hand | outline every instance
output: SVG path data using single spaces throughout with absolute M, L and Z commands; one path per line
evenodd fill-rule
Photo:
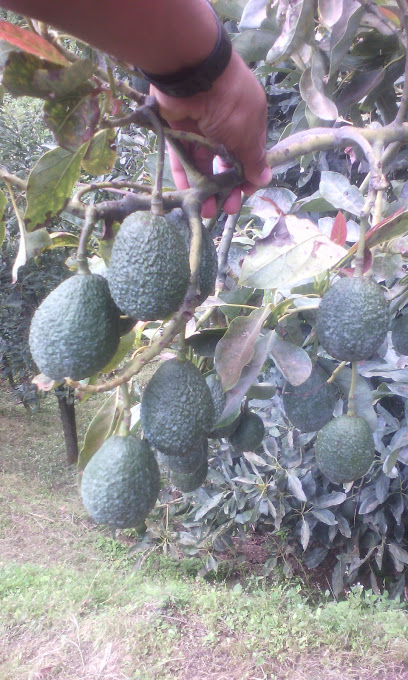
M 152 87 L 151 92 L 157 99 L 161 115 L 176 129 L 199 133 L 214 143 L 221 144 L 240 161 L 247 181 L 240 187 L 233 190 L 223 206 L 226 213 L 231 214 L 238 212 L 241 206 L 241 190 L 248 196 L 262 186 L 266 186 L 272 180 L 272 172 L 267 164 L 265 151 L 267 110 L 265 93 L 253 74 L 235 51 L 233 51 L 230 63 L 208 92 L 198 94 L 188 98 L 177 98 L 171 97 Z M 191 151 L 192 157 L 198 168 L 207 175 L 212 175 L 213 154 L 202 147 L 194 147 Z M 170 149 L 170 162 L 175 183 L 178 189 L 186 189 L 189 185 L 183 167 L 175 154 Z M 216 199 L 212 197 L 203 204 L 202 217 L 211 217 L 216 213 Z M 229 166 L 219 163 L 219 169 L 224 170 Z

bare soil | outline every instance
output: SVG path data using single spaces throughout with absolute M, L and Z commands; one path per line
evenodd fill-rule
M 120 624 L 121 634 L 100 616 L 69 619 L 63 629 L 35 625 L 13 626 L 12 621 L 0 643 L 0 680 L 373 680 L 408 680 L 407 666 L 397 663 L 385 664 L 374 672 L 372 668 L 354 667 L 345 654 L 340 661 L 332 658 L 329 651 L 317 654 L 303 653 L 296 658 L 264 659 L 261 665 L 254 655 L 243 658 L 240 633 L 226 628 L 210 644 L 207 639 L 209 632 L 198 618 L 169 609 L 160 616 L 178 631 L 172 651 L 165 660 L 146 659 L 143 651 L 128 648 L 134 625 L 150 625 L 153 612 L 135 615 L 131 608 L 127 613 L 125 609 Z M 110 535 L 91 523 L 82 507 L 78 493 L 75 471 L 66 466 L 62 432 L 58 428 L 56 399 L 49 397 L 46 407 L 38 413 L 32 414 L 16 403 L 10 390 L 3 383 L 0 387 L 0 564 L 38 564 L 46 568 L 52 565 L 68 565 L 79 570 L 89 569 L 100 563 L 103 557 L 97 547 L 97 538 Z M 248 570 L 255 570 L 267 560 L 268 550 L 265 537 L 253 535 L 241 547 Z M 82 436 L 92 413 L 101 405 L 95 402 L 79 413 L 79 429 Z M 13 659 L 18 670 L 12 679 L 7 671 Z M 134 664 L 135 655 L 140 657 L 136 668 Z

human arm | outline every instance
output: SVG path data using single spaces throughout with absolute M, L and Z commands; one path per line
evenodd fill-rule
M 127 62 L 135 65 L 150 73 L 170 74 L 187 67 L 194 68 L 207 58 L 214 48 L 218 38 L 218 26 L 213 12 L 205 0 L 107 0 L 100 2 L 93 0 L 72 0 L 68 3 L 45 0 L 0 0 L 3 7 L 21 14 L 27 14 L 62 29 Z M 243 188 L 248 193 L 270 181 L 271 173 L 266 163 L 265 150 L 266 104 L 264 92 L 254 76 L 234 50 L 230 62 L 208 91 L 181 98 L 169 97 L 154 87 L 153 92 L 157 98 L 161 112 L 174 128 L 199 132 L 211 141 L 223 145 L 241 161 L 247 181 Z M 211 174 L 213 157 L 204 149 L 194 149 L 193 158 L 203 172 Z M 186 188 L 188 182 L 178 160 L 172 153 L 171 158 L 173 172 L 178 188 Z M 239 210 L 240 192 L 235 190 L 225 204 L 227 213 Z M 214 201 L 210 200 L 202 212 L 206 216 L 213 214 L 215 209 Z

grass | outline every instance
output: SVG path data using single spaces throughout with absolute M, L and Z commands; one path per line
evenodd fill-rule
M 328 594 L 318 596 L 301 583 L 279 577 L 275 581 L 265 580 L 246 568 L 238 579 L 212 582 L 197 577 L 201 562 L 194 558 L 178 561 L 154 554 L 137 571 L 127 549 L 133 540 L 125 531 L 117 537 L 90 522 L 79 501 L 74 471 L 67 469 L 54 400 L 50 397 L 41 412 L 31 415 L 12 403 L 8 392 L 0 393 L 0 415 L 2 423 L 0 534 L 0 680 L 259 680 L 369 680 L 406 680 L 408 676 L 408 619 L 405 606 L 355 586 L 345 600 L 333 601 Z M 81 433 L 100 402 L 89 400 L 79 417 Z

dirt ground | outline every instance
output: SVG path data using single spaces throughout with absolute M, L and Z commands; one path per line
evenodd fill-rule
M 160 615 L 176 630 L 177 635 L 169 655 L 147 666 L 141 653 L 140 667 L 134 669 L 135 650 L 129 646 L 128 634 L 136 626 L 149 625 L 152 612 L 147 608 L 145 620 L 142 613 L 125 608 L 120 622 L 112 630 L 110 622 L 97 614 L 87 619 L 85 601 L 83 613 L 68 620 L 63 629 L 58 623 L 50 627 L 34 621 L 30 625 L 8 626 L 0 642 L 0 680 L 290 680 L 408 680 L 408 669 L 404 664 L 396 662 L 373 669 L 345 663 L 346 655 L 336 664 L 329 651 L 317 654 L 302 653 L 293 658 L 277 661 L 267 660 L 261 666 L 249 655 L 245 658 L 233 650 L 240 650 L 240 634 L 226 628 L 212 645 L 204 643 L 210 632 L 199 619 L 170 609 Z M 9 389 L 2 385 L 0 392 L 0 565 L 37 565 L 46 569 L 66 566 L 79 573 L 94 569 L 96 575 L 101 561 L 101 551 L 98 542 L 109 539 L 109 532 L 97 528 L 87 517 L 80 502 L 75 471 L 66 467 L 62 434 L 56 428 L 57 408 L 50 397 L 40 414 L 31 414 L 15 401 Z M 261 539 L 253 539 L 246 547 L 248 569 L 265 561 L 267 555 Z M 79 431 L 82 436 L 87 423 L 99 405 L 95 402 L 79 413 Z

